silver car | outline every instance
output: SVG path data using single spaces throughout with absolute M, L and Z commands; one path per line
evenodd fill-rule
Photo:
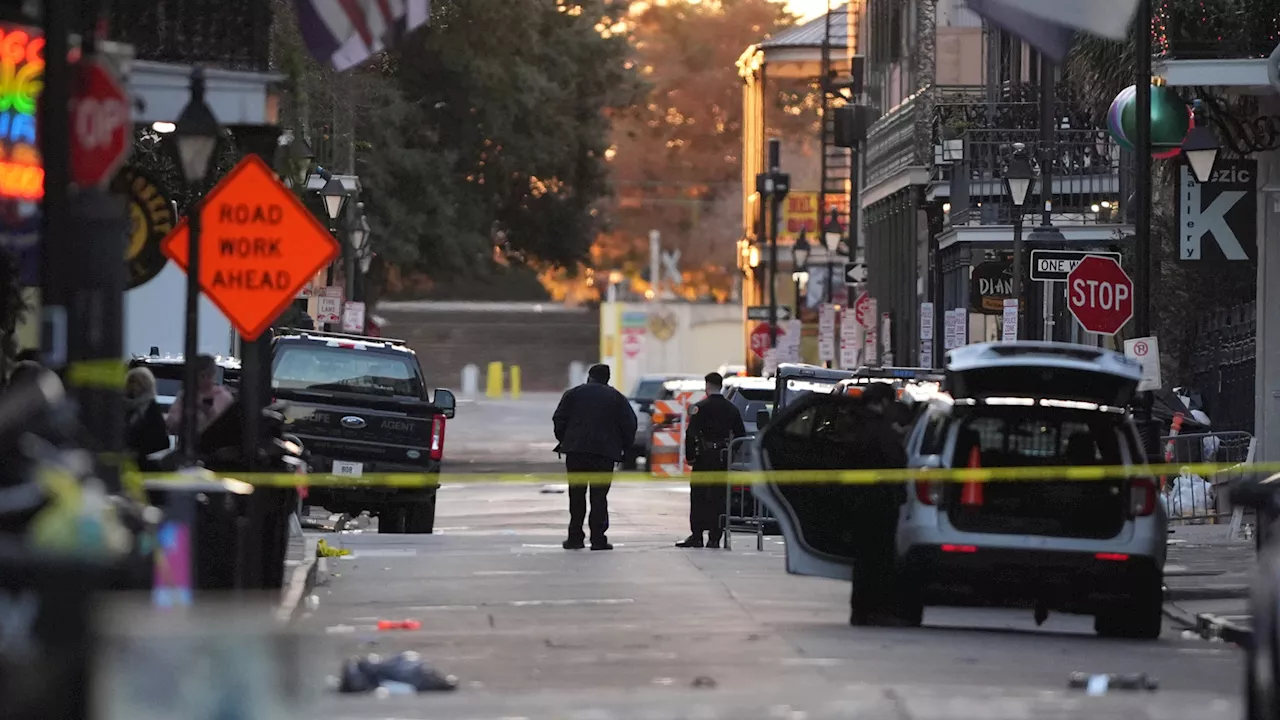
M 903 617 L 918 625 L 925 605 L 1029 607 L 1041 622 L 1049 611 L 1095 615 L 1095 631 L 1104 636 L 1155 639 L 1161 631 L 1162 585 L 1168 522 L 1154 478 L 1143 476 L 1092 481 L 1055 480 L 1052 469 L 1048 479 L 970 484 L 910 482 L 900 511 L 896 543 L 900 569 L 919 607 L 904 608 Z M 904 442 L 909 466 L 919 468 L 1113 466 L 1146 466 L 1139 435 L 1127 409 L 1141 376 L 1139 365 L 1119 354 L 1098 348 L 1057 343 L 1021 342 L 972 345 L 948 352 L 944 389 L 919 410 Z M 851 552 L 843 513 L 832 509 L 829 486 L 758 484 L 757 494 L 779 519 L 787 542 L 787 568 L 796 574 L 852 579 Z M 788 462 L 773 462 L 767 447 L 782 458 L 801 446 L 813 453 L 837 419 L 843 397 L 826 396 L 779 414 L 757 444 L 755 461 L 760 468 L 785 470 Z

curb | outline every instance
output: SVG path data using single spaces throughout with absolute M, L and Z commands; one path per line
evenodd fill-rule
M 1219 638 L 1225 642 L 1232 643 L 1247 649 L 1252 643 L 1253 637 L 1252 628 L 1244 626 L 1224 617 L 1208 613 L 1200 613 L 1196 619 L 1196 629 L 1203 638 L 1210 639 Z
M 1228 585 L 1214 585 L 1191 587 L 1166 587 L 1164 597 L 1166 601 L 1188 601 L 1211 600 L 1246 599 L 1251 596 L 1251 586 L 1242 584 L 1232 584 Z
M 283 596 L 277 608 L 277 619 L 284 624 L 292 621 L 317 583 L 320 572 L 320 565 L 317 551 L 319 538 L 303 535 L 301 525 L 296 515 L 291 515 L 291 534 L 301 535 L 304 541 L 304 555 L 299 565 L 294 568 L 291 575 L 286 580 Z

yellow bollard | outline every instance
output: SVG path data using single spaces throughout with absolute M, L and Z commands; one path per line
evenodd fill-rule
M 511 399 L 519 399 L 521 391 L 521 368 L 517 365 L 511 365 L 509 373 L 510 377 L 509 381 L 510 389 L 510 395 Z
M 497 399 L 502 396 L 503 388 L 503 366 L 501 362 L 495 361 L 490 363 L 489 362 L 487 379 L 486 396 L 492 399 Z

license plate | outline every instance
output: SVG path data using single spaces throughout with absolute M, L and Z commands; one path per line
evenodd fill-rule
M 363 464 L 359 462 L 340 461 L 334 460 L 332 468 L 332 474 L 337 476 L 354 477 L 361 477 L 363 473 Z

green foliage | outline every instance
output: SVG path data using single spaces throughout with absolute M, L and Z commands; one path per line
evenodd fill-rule
M 575 6 L 540 0 L 461 0 L 435 4 L 432 27 L 414 34 L 392 55 L 358 75 L 364 101 L 356 114 L 357 172 L 366 183 L 375 250 L 401 265 L 436 273 L 490 274 L 495 271 L 494 254 L 510 262 L 572 265 L 585 258 L 601 221 L 594 205 L 610 192 L 603 153 L 608 148 L 608 110 L 631 103 L 639 85 L 623 64 L 627 49 L 625 36 L 596 29 L 616 22 L 607 3 L 594 0 Z

